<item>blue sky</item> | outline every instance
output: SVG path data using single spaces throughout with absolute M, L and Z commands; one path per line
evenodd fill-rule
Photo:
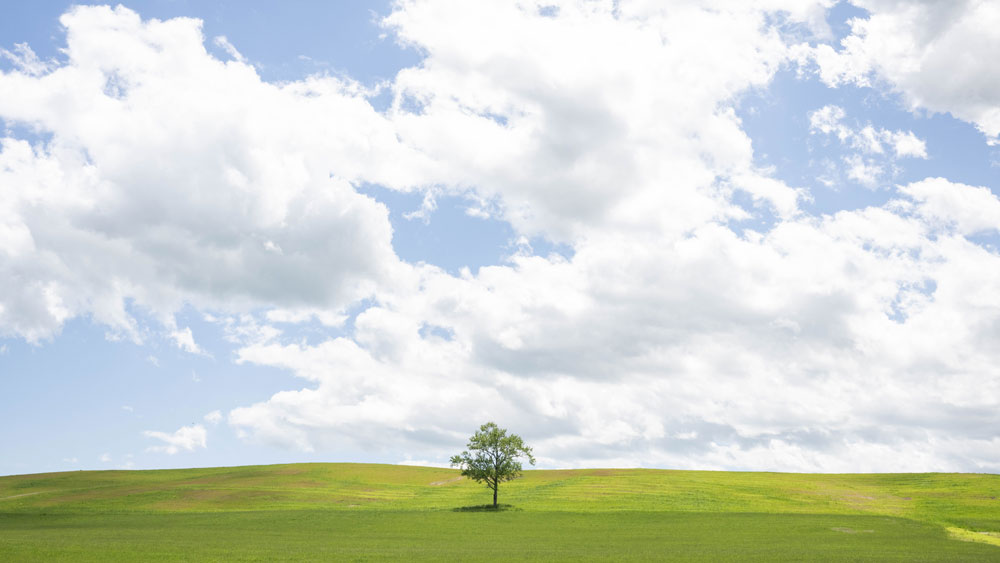
M 999 471 L 1000 333 L 1000 198 L 1000 72 L 990 63 L 1000 32 L 984 23 L 1000 13 L 991 2 L 900 4 L 878 0 L 668 3 L 653 8 L 629 2 L 286 2 L 191 2 L 159 0 L 108 7 L 53 2 L 15 3 L 0 8 L 0 342 L 1 474 L 104 468 L 154 468 L 322 461 L 444 464 L 479 424 L 492 419 L 527 438 L 543 467 L 626 466 L 797 471 Z

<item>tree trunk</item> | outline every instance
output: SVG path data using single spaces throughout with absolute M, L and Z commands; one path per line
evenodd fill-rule
M 497 506 L 497 492 L 498 486 L 494 484 L 493 497 L 493 507 L 496 508 Z

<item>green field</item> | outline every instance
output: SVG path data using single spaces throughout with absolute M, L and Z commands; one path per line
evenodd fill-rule
M 500 499 L 507 509 L 497 512 L 479 508 L 492 500 L 486 487 L 460 478 L 457 470 L 368 464 L 299 464 L 288 465 L 153 471 L 89 471 L 0 477 L 0 561 L 41 560 L 340 560 L 421 559 L 458 560 L 495 559 L 579 560 L 669 559 L 683 561 L 1000 561 L 1000 476 L 972 474 L 899 474 L 843 475 L 637 470 L 526 471 L 523 477 L 501 487 Z

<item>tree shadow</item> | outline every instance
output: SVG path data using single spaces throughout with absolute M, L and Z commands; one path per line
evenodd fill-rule
M 522 510 L 510 504 L 499 504 L 498 506 L 494 506 L 491 504 L 487 504 L 483 505 L 459 507 L 453 509 L 454 512 L 490 512 L 513 511 Z

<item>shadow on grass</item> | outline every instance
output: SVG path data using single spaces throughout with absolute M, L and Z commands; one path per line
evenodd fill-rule
M 454 508 L 453 512 L 490 512 L 513 511 L 523 510 L 512 505 L 506 504 L 501 504 L 494 506 L 491 504 L 487 504 L 483 505 L 469 506 Z

